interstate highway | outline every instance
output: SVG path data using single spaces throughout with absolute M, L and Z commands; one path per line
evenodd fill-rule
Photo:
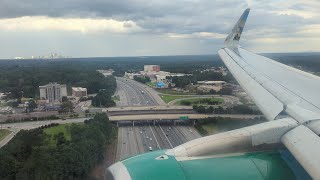
M 117 87 L 117 89 L 115 95 L 117 95 L 120 97 L 120 101 L 116 102 L 117 106 L 148 106 L 165 105 L 165 104 L 161 98 L 159 97 L 157 92 L 151 88 L 136 81 L 125 78 L 120 77 L 116 77 Z
M 128 126 L 120 127 L 118 134 L 118 142 L 116 156 L 116 161 L 117 161 L 136 155 L 146 152 L 150 151 L 149 146 L 153 150 L 166 149 L 170 149 L 191 140 L 201 137 L 201 135 L 191 126 L 185 126 L 181 125 L 173 126 L 169 126 L 157 124 L 154 125 L 152 122 L 141 125 L 133 126 Z

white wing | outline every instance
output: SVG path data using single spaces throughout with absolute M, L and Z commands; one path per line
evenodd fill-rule
M 269 120 L 273 120 L 277 119 L 284 114 L 298 122 L 299 126 L 282 136 L 282 141 L 310 175 L 313 179 L 320 179 L 320 156 L 316 150 L 320 149 L 320 140 L 318 135 L 320 134 L 320 98 L 319 94 L 320 90 L 320 78 L 316 76 L 288 66 L 262 56 L 254 54 L 246 50 L 242 49 L 239 45 L 239 40 L 246 20 L 249 12 L 247 8 L 225 41 L 226 48 L 219 50 L 219 54 L 225 64 L 236 79 L 243 88 L 249 95 Z

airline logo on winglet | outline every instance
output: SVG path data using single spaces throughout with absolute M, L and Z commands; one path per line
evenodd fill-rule
M 232 30 L 232 31 L 227 37 L 225 41 L 225 45 L 229 47 L 232 46 L 238 46 L 239 41 L 244 27 L 248 16 L 250 11 L 249 7 L 248 9 L 245 10 L 240 18 L 237 23 Z

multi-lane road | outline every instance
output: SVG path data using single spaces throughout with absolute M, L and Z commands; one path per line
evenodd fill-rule
M 116 161 L 132 156 L 152 150 L 165 149 L 170 149 L 178 145 L 182 144 L 186 142 L 200 137 L 200 134 L 191 126 L 172 126 L 162 125 L 158 122 L 154 124 L 151 120 L 154 120 L 154 118 L 150 117 L 150 122 L 136 123 L 136 126 L 120 126 L 118 132 L 118 140 L 116 156 Z M 117 106 L 123 107 L 128 106 L 153 106 L 165 105 L 165 104 L 156 91 L 149 87 L 135 81 L 129 79 L 123 78 L 116 78 L 117 82 L 117 88 L 116 95 L 120 96 L 120 101 L 117 102 Z
M 125 78 L 118 77 L 116 78 L 117 84 L 117 90 L 115 94 L 116 95 L 120 96 L 120 101 L 116 102 L 118 107 L 119 106 L 148 106 L 165 105 L 165 104 L 161 98 L 159 97 L 157 92 L 151 88 L 147 86 L 137 82 L 136 81 Z
M 118 137 L 118 143 L 116 155 L 116 161 L 120 160 L 142 153 L 152 150 L 152 151 L 162 149 L 170 149 L 191 140 L 201 137 L 201 135 L 191 126 L 178 125 L 176 126 L 169 126 L 158 124 L 148 123 L 143 125 L 133 126 L 126 126 L 119 128 Z

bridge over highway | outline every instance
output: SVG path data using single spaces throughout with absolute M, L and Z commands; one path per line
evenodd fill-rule
M 191 106 L 170 106 L 166 105 L 168 106 L 142 106 L 126 107 L 122 107 L 102 108 L 91 108 L 90 111 L 93 112 L 106 112 L 109 116 L 128 115 L 148 114 L 194 114 L 195 112 Z
M 205 114 L 147 114 L 143 115 L 129 115 L 113 116 L 109 116 L 109 120 L 112 122 L 117 122 L 115 123 L 123 122 L 127 122 L 129 121 L 133 123 L 134 126 L 134 122 L 153 121 L 153 122 L 158 121 L 171 120 L 175 122 L 177 120 L 181 120 L 181 116 L 182 117 L 188 116 L 188 120 L 193 120 L 194 124 L 196 120 L 205 119 L 211 117 L 226 117 L 238 119 L 248 119 L 259 118 L 263 116 L 261 115 L 253 115 L 233 114 L 209 114 L 211 115 Z

